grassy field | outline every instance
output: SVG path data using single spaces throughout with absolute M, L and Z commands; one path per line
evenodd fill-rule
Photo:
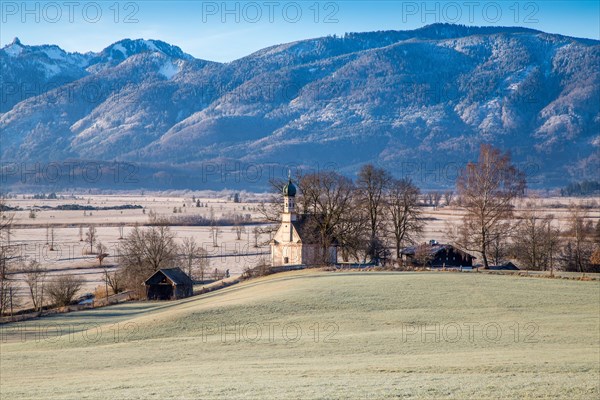
M 296 272 L 259 279 L 195 298 L 166 303 L 130 303 L 3 327 L 0 361 L 0 399 L 157 399 L 168 398 L 191 399 L 359 399 L 414 398 L 492 399 L 507 398 L 532 399 L 591 399 L 600 397 L 600 283 L 511 277 L 471 273 L 359 273 Z

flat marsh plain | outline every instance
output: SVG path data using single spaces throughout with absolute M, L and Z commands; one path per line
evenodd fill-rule
M 592 399 L 600 397 L 600 282 L 499 276 L 480 273 L 413 273 L 305 271 L 275 275 L 245 282 L 217 292 L 173 302 L 134 302 L 2 326 L 0 350 L 0 399 L 11 399 L 371 399 L 423 398 L 434 399 Z

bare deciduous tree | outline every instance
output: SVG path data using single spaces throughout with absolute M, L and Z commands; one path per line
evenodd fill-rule
M 238 223 L 237 223 L 233 226 L 232 230 L 236 235 L 236 240 L 241 240 L 242 236 L 242 234 L 246 232 L 246 230 L 244 226 Z
M 337 231 L 344 233 L 336 236 L 339 254 L 344 262 L 349 262 L 351 258 L 366 261 L 366 257 L 370 256 L 372 260 L 387 257 L 386 248 L 383 243 L 383 239 L 376 238 L 371 238 L 369 233 L 370 229 L 370 218 L 366 208 L 360 205 L 360 197 L 356 196 L 352 201 L 351 211 L 351 215 L 347 215 L 339 221 Z M 382 234 L 378 232 L 378 237 Z
M 433 206 L 434 201 L 433 197 L 433 193 L 429 192 L 430 193 L 426 193 L 425 198 L 427 204 L 431 206 Z
M 387 193 L 386 203 L 387 213 L 389 217 L 390 224 L 389 228 L 394 239 L 396 260 L 399 260 L 402 247 L 408 244 L 414 244 L 422 232 L 423 224 L 420 218 L 421 213 L 419 206 L 419 202 L 420 190 L 408 179 L 403 179 L 399 180 L 395 180 L 390 184 L 390 188 Z
M 514 218 L 508 218 L 497 221 L 495 225 L 489 229 L 487 234 L 488 240 L 488 245 L 486 249 L 486 256 L 487 260 L 497 266 L 506 261 L 510 254 L 511 248 L 511 244 L 510 239 L 514 233 Z
M 104 268 L 104 272 L 105 278 L 107 296 L 108 298 L 108 286 L 111 289 L 113 294 L 118 294 L 124 290 L 124 281 L 123 274 L 118 270 L 110 272 L 108 268 Z
M 465 213 L 461 223 L 451 234 L 456 245 L 464 250 L 479 252 L 482 256 L 485 269 L 489 267 L 488 257 L 490 244 L 497 239 L 498 235 L 507 235 L 510 227 L 509 220 L 512 215 L 512 201 L 517 197 L 523 194 L 526 184 L 524 174 L 517 167 L 513 165 L 509 153 L 503 153 L 490 145 L 482 145 L 477 163 L 469 163 L 459 174 L 457 181 L 457 189 L 461 207 Z
M 549 269 L 552 276 L 554 275 L 555 264 L 558 257 L 559 252 L 562 241 L 561 235 L 562 233 L 560 227 L 553 224 L 554 216 L 552 215 L 547 215 L 548 221 L 546 226 L 546 230 L 545 235 L 546 238 L 545 249 L 547 255 L 546 258 L 546 270 Z
M 49 297 L 54 305 L 59 307 L 62 306 L 66 306 L 72 303 L 80 289 L 82 288 L 84 282 L 82 278 L 71 274 L 59 276 L 47 284 L 47 292 Z
M 14 219 L 14 213 L 8 213 L 9 207 L 5 203 L 4 199 L 0 199 L 0 240 L 3 240 L 2 244 L 7 244 L 8 239 L 7 237 L 8 233 L 12 227 Z
M 255 248 L 259 247 L 259 240 L 262 233 L 261 229 L 258 227 L 254 227 L 252 231 L 253 233 L 254 242 L 254 246 Z
M 105 245 L 99 241 L 96 245 L 96 250 L 97 254 L 96 258 L 97 258 L 99 262 L 99 266 L 102 266 L 102 263 L 105 258 L 109 256 L 109 255 L 106 251 L 108 250 L 107 249 Z
M 589 219 L 588 211 L 580 206 L 571 205 L 569 213 L 569 222 L 567 231 L 565 232 L 568 236 L 561 256 L 564 268 L 569 271 L 586 272 L 590 271 L 590 259 L 593 252 L 593 243 L 592 238 L 593 228 L 592 223 Z
M 221 227 L 215 223 L 213 223 L 210 227 L 210 233 L 213 247 L 219 247 L 218 240 L 218 239 L 221 235 Z
M 85 243 L 89 244 L 90 248 L 90 254 L 93 254 L 93 250 L 95 243 L 96 245 L 97 237 L 96 228 L 92 226 L 89 226 L 87 231 L 85 235 Z
M 43 307 L 45 283 L 47 271 L 36 261 L 32 259 L 27 265 L 23 267 L 23 273 L 25 280 L 25 282 L 28 288 L 34 311 L 41 312 Z
M 0 316 L 7 312 L 6 311 L 11 310 L 15 307 L 17 299 L 16 295 L 17 291 L 16 283 L 9 277 L 12 268 L 11 265 L 17 258 L 15 248 L 9 242 L 9 235 L 14 219 L 14 214 L 8 212 L 8 206 L 5 204 L 4 199 L 0 199 Z
M 182 245 L 180 247 L 182 262 L 185 271 L 191 279 L 195 280 L 204 281 L 205 275 L 209 265 L 208 253 L 202 246 L 198 245 L 193 237 L 184 238 Z
M 450 190 L 445 192 L 444 193 L 444 197 L 446 207 L 451 205 L 454 193 L 452 190 Z
M 441 199 L 442 199 L 442 195 L 440 192 L 436 191 L 432 193 L 432 200 L 434 208 L 436 209 L 439 207 Z
M 299 185 L 301 190 L 301 197 L 306 209 L 311 211 L 310 218 L 307 223 L 308 232 L 315 232 L 316 237 L 310 239 L 320 246 L 319 262 L 329 263 L 329 250 L 335 239 L 339 240 L 349 232 L 342 230 L 348 225 L 341 223 L 347 218 L 351 218 L 351 211 L 353 203 L 354 186 L 351 180 L 332 171 L 327 171 L 310 174 L 302 177 Z
M 14 313 L 14 309 L 19 307 L 21 304 L 20 298 L 18 294 L 19 290 L 17 282 L 7 277 L 0 282 L 0 316 L 9 313 L 12 317 Z
M 367 164 L 360 169 L 356 183 L 356 188 L 358 195 L 358 199 L 368 218 L 369 226 L 369 239 L 367 251 L 367 255 L 374 261 L 379 257 L 375 250 L 381 240 L 381 232 L 382 216 L 384 209 L 385 192 L 389 185 L 392 179 L 391 175 L 386 170 L 376 167 L 371 164 Z
M 514 254 L 516 259 L 527 269 L 536 270 L 548 270 L 553 271 L 554 265 L 554 261 L 558 247 L 559 233 L 557 228 L 553 227 L 553 216 L 549 215 L 541 215 L 534 209 L 530 209 L 523 214 L 515 229 Z

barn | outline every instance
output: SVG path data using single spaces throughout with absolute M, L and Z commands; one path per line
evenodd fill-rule
M 171 268 L 169 269 L 161 269 L 157 271 L 144 282 L 146 290 L 146 295 L 149 300 L 174 300 L 192 296 L 193 292 L 193 282 L 188 275 L 179 268 Z
M 422 245 L 408 247 L 401 250 L 402 259 L 406 263 L 418 266 L 427 266 L 433 268 L 445 268 L 472 267 L 475 257 L 449 244 L 441 244 L 432 239 L 430 242 Z

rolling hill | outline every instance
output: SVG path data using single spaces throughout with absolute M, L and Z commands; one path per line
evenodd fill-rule
M 233 186 L 238 182 L 198 181 L 198 175 L 209 162 L 238 172 L 249 166 L 298 165 L 307 169 L 327 165 L 351 176 L 362 163 L 375 161 L 399 175 L 408 175 L 425 187 L 452 186 L 455 168 L 474 158 L 479 144 L 487 141 L 510 151 L 529 176 L 531 185 L 548 187 L 598 175 L 600 167 L 600 41 L 572 38 L 519 27 L 469 27 L 436 23 L 413 31 L 389 31 L 347 34 L 342 37 L 325 37 L 273 46 L 226 64 L 192 58 L 179 48 L 157 40 L 122 40 L 97 53 L 68 53 L 55 46 L 27 46 L 17 40 L 0 50 L 2 98 L 0 105 L 0 157 L 3 162 L 63 162 L 67 160 L 135 163 L 144 177 L 137 186 L 165 185 L 157 176 L 172 175 L 169 185 L 187 185 L 195 188 Z M 241 187 L 266 187 L 268 178 L 253 182 L 242 179 Z
M 0 384 L 3 398 L 26 399 L 104 398 L 153 399 L 171 398 L 234 399 L 297 398 L 308 399 L 405 398 L 556 398 L 587 399 L 599 397 L 599 304 L 591 300 L 600 296 L 598 282 L 522 278 L 470 273 L 332 273 L 302 271 L 253 280 L 220 291 L 173 302 L 136 302 L 44 318 L 19 324 L 2 326 L 3 339 L 0 343 Z

